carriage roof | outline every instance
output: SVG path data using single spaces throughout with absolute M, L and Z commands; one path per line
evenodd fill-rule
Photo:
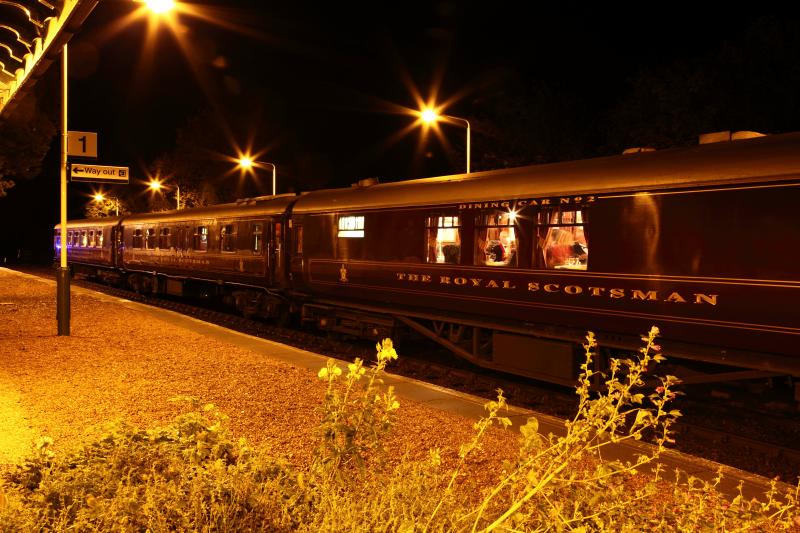
M 711 186 L 723 186 L 747 183 L 798 179 L 800 175 L 800 132 L 742 140 L 701 145 L 688 148 L 672 149 L 473 173 L 421 179 L 368 186 L 316 191 L 301 196 L 293 208 L 293 213 L 329 212 L 333 210 L 352 210 L 393 207 L 429 206 L 493 200 L 508 200 L 528 198 L 591 195 Z

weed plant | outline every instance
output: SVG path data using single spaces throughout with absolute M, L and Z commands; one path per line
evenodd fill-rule
M 194 408 L 165 427 L 143 430 L 120 422 L 112 426 L 104 437 L 63 456 L 52 453 L 50 439 L 42 439 L 30 459 L 4 475 L 0 498 L 0 531 L 495 531 L 800 531 L 799 487 L 780 490 L 776 481 L 762 499 L 726 498 L 715 490 L 723 475 L 708 483 L 679 472 L 667 476 L 657 459 L 673 438 L 672 426 L 681 413 L 668 407 L 676 393 L 677 379 L 663 376 L 654 390 L 645 393 L 644 374 L 663 359 L 656 344 L 657 328 L 652 328 L 635 357 L 612 360 L 602 393 L 591 393 L 596 342 L 591 332 L 586 338 L 584 363 L 576 391 L 580 405 L 561 436 L 539 434 L 535 417 L 520 428 L 518 455 L 493 474 L 496 481 L 476 499 L 467 480 L 476 473 L 471 459 L 493 451 L 484 447 L 485 434 L 495 425 L 506 429 L 512 422 L 503 415 L 507 402 L 501 390 L 486 406 L 487 415 L 474 424 L 473 437 L 459 448 L 456 465 L 445 468 L 440 450 L 430 450 L 422 460 L 407 455 L 390 462 L 383 442 L 392 428 L 400 405 L 391 387 L 384 388 L 381 377 L 386 367 L 397 355 L 389 338 L 377 345 L 377 359 L 370 367 L 358 359 L 345 368 L 330 360 L 317 376 L 328 385 L 320 410 L 318 439 L 311 465 L 300 471 L 228 434 L 225 416 L 212 405 L 203 406 L 188 397 Z M 603 456 L 611 444 L 642 439 L 646 434 L 653 443 L 648 452 L 629 462 L 609 460 Z

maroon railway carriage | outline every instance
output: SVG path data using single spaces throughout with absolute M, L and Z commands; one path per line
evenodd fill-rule
M 430 337 L 479 365 L 571 384 L 580 352 L 577 343 L 592 329 L 602 345 L 626 349 L 640 346 L 639 337 L 653 325 L 660 326 L 665 354 L 800 377 L 800 312 L 795 304 L 800 294 L 800 133 L 697 146 L 696 147 L 385 184 L 362 182 L 349 189 L 319 191 L 300 196 L 292 207 L 290 269 L 293 300 L 302 302 L 302 317 L 323 328 L 354 334 L 388 335 L 400 323 Z
M 69 222 L 65 239 L 68 261 L 74 265 L 78 265 L 78 269 L 88 272 L 95 272 L 99 270 L 105 273 L 111 272 L 117 266 L 117 251 L 114 244 L 119 226 L 120 217 L 109 217 Z M 54 243 L 55 256 L 56 262 L 59 258 L 61 243 L 61 224 L 55 226 Z
M 282 247 L 284 216 L 295 195 L 242 200 L 235 203 L 194 209 L 135 215 L 126 217 L 123 222 L 121 265 L 129 284 L 141 291 L 181 295 L 192 289 L 208 292 L 208 287 L 214 287 L 218 295 L 232 298 L 237 308 L 247 315 L 275 316 L 280 308 L 286 308 L 285 297 L 279 290 L 285 285 L 284 260 Z

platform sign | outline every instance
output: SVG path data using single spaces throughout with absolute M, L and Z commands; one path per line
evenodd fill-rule
M 69 131 L 67 141 L 67 154 L 70 156 L 97 158 L 97 133 L 91 132 Z
M 118 183 L 129 184 L 129 167 L 123 167 L 92 165 L 88 165 L 77 163 L 72 163 L 70 167 L 70 180 L 74 182 Z

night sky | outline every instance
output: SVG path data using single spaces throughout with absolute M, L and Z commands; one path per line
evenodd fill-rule
M 417 108 L 414 87 L 426 101 L 438 85 L 437 103 L 453 99 L 444 112 L 472 121 L 473 170 L 619 153 L 623 139 L 608 132 L 638 74 L 710 57 L 729 46 L 740 48 L 762 19 L 758 14 L 729 9 L 705 13 L 669 5 L 620 4 L 587 6 L 579 3 L 561 2 L 558 10 L 541 3 L 517 2 L 205 2 L 193 5 L 214 22 L 186 14 L 178 15 L 183 48 L 167 27 L 160 27 L 148 54 L 145 50 L 147 21 L 138 19 L 117 32 L 114 27 L 137 7 L 132 1 L 102 0 L 70 43 L 71 62 L 69 128 L 99 133 L 100 164 L 131 166 L 131 190 L 144 188 L 138 182 L 155 159 L 174 150 L 177 132 L 195 117 L 213 139 L 216 154 L 236 155 L 236 147 L 266 150 L 260 159 L 278 164 L 279 192 L 347 185 L 365 177 L 379 177 L 383 182 L 463 172 L 464 128 L 442 125 L 444 142 L 408 128 L 416 118 L 398 113 L 400 107 Z M 14 257 L 18 249 L 31 248 L 33 260 L 47 255 L 48 233 L 58 216 L 58 156 L 55 142 L 37 179 L 19 182 L 0 203 L 0 221 L 19 223 L 20 235 L 3 238 L 0 257 Z M 58 116 L 58 66 L 56 62 L 30 95 L 56 120 Z M 798 129 L 796 108 L 776 122 L 721 121 L 718 129 Z M 70 217 L 81 217 L 91 184 L 71 184 Z M 269 171 L 262 171 L 262 183 L 248 183 L 246 195 L 270 193 Z M 220 177 L 220 187 L 235 187 L 236 176 Z M 514 124 L 521 112 L 530 127 Z M 493 131 L 506 129 L 514 134 L 491 137 Z

